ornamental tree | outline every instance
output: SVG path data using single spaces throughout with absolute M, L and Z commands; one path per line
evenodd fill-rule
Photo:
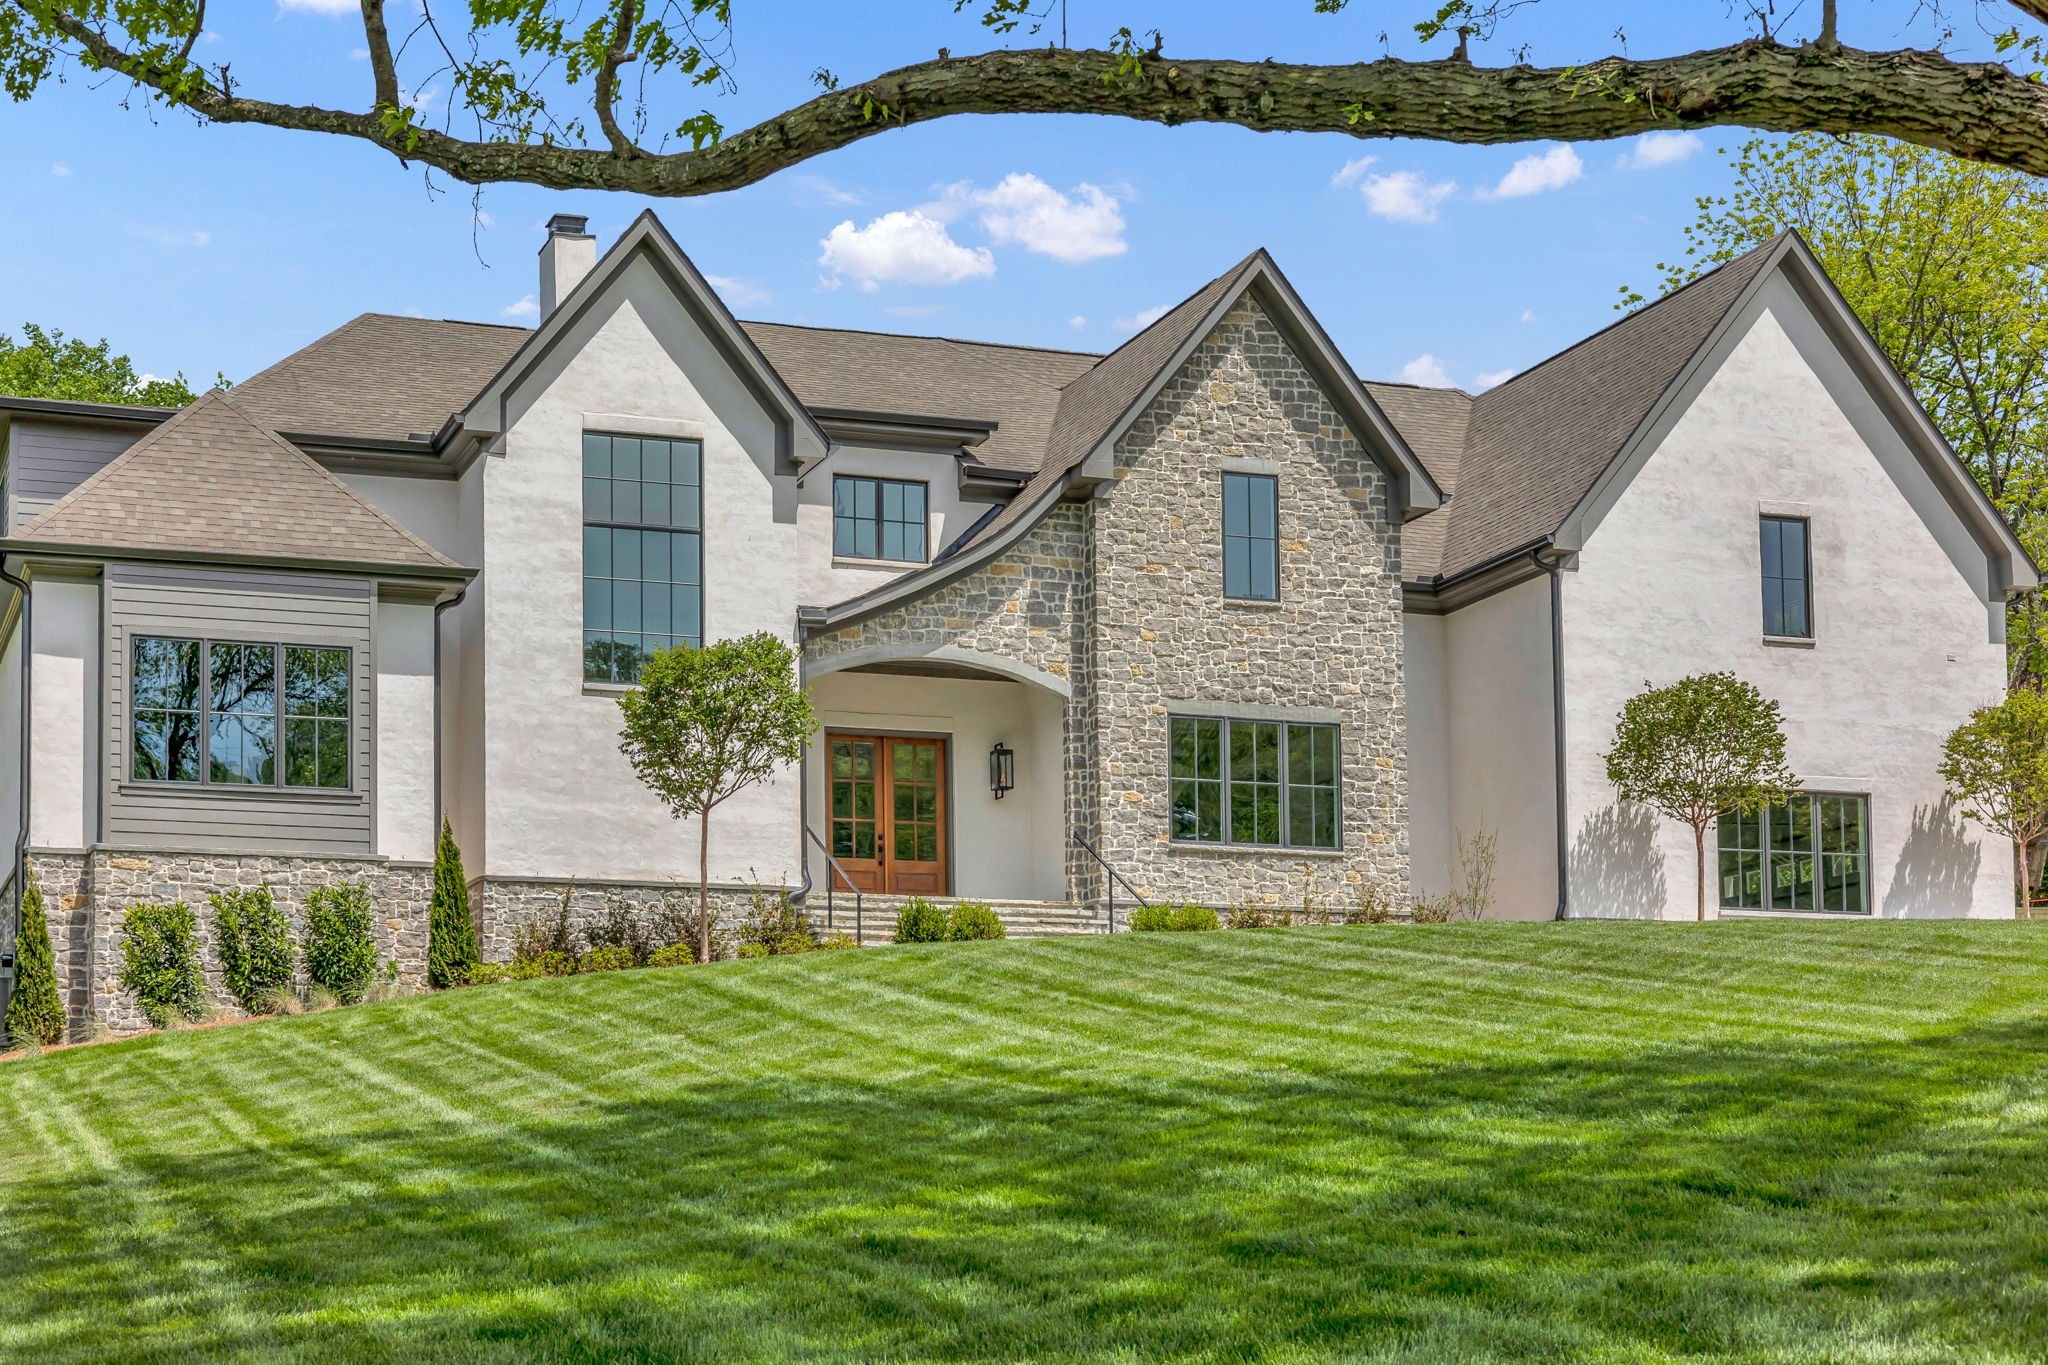
M 431 986 L 441 990 L 468 984 L 479 958 L 478 940 L 461 855 L 453 836 L 451 824 L 445 817 L 435 856 L 429 925 L 428 980 Z
M 1662 688 L 1649 685 L 1619 712 L 1614 746 L 1606 756 L 1606 772 L 1621 801 L 1645 805 L 1692 828 L 1695 839 L 1698 919 L 1706 919 L 1704 838 L 1707 827 L 1725 813 L 1748 814 L 1785 799 L 1799 782 L 1785 763 L 1786 744 L 1778 704 L 1729 672 L 1694 674 Z
M 699 820 L 699 870 L 698 961 L 711 960 L 711 920 L 708 867 L 711 817 L 715 808 L 739 792 L 770 777 L 799 758 L 816 724 L 812 708 L 795 681 L 795 655 L 786 643 L 765 631 L 700 647 L 679 646 L 651 653 L 641 670 L 637 686 L 619 698 L 624 720 L 620 747 L 644 782 L 677 819 L 693 816 Z
M 1643 58 L 1570 52 L 1566 65 L 1534 66 L 1527 56 L 1577 16 L 1544 0 L 1415 0 L 1366 7 L 1343 0 L 1293 0 L 1331 18 L 1328 62 L 1270 61 L 1263 4 L 1241 4 L 1237 53 L 1199 59 L 1167 54 L 1168 34 L 1144 29 L 1140 0 L 1087 6 L 1095 47 L 1070 47 L 1062 0 L 930 0 L 929 60 L 850 80 L 826 67 L 778 72 L 767 118 L 734 133 L 702 101 L 736 96 L 735 14 L 772 22 L 774 7 L 745 0 L 423 0 L 415 7 L 360 0 L 358 36 L 366 70 L 354 97 L 336 97 L 313 70 L 262 70 L 240 43 L 241 16 L 192 0 L 0 0 L 0 83 L 19 101 L 70 78 L 119 100 L 133 93 L 211 123 L 240 123 L 354 139 L 473 184 L 510 181 L 668 197 L 735 189 L 839 147 L 914 124 L 963 114 L 1088 113 L 1166 124 L 1221 122 L 1260 131 L 1331 131 L 1359 138 L 1423 138 L 1461 143 L 1605 139 L 1664 129 L 1734 124 L 1766 131 L 1879 134 L 2048 175 L 2048 88 L 2032 79 L 2047 34 L 2048 0 L 1923 0 L 1906 20 L 1924 46 L 1869 52 L 1843 42 L 1840 0 L 1785 6 L 1754 0 L 1722 7 L 1727 43 L 1696 52 Z M 1958 60 L 1940 50 L 1973 27 L 2011 65 Z M 848 25 L 904 24 L 875 4 L 842 5 Z M 1016 46 L 957 56 L 944 44 L 975 41 L 978 32 Z M 1635 27 L 1640 7 L 1606 0 L 1613 23 Z M 1387 30 L 1398 32 L 1413 61 L 1394 57 Z M 1902 36 L 1891 15 L 1873 21 L 1886 37 Z M 1474 46 L 1512 61 L 1480 66 Z
M 43 895 L 34 873 L 28 873 L 21 903 L 15 954 L 15 977 L 4 1020 L 4 1037 L 18 1044 L 32 1038 L 47 1046 L 61 1042 L 66 1031 L 66 1013 L 55 981 L 54 960 Z
M 2016 860 L 2016 886 L 2021 906 L 2027 903 L 2034 846 L 2048 826 L 2048 697 L 2036 690 L 2015 690 L 1997 704 L 1979 708 L 1945 740 L 1941 772 L 1949 792 L 1967 817 L 2013 841 Z

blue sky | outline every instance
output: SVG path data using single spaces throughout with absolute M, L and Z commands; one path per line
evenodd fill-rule
M 1362 374 L 1481 387 L 1611 322 L 1619 288 L 1655 284 L 1657 262 L 1677 256 L 1697 197 L 1722 190 L 1740 129 L 1599 144 L 1472 148 L 1066 117 L 961 118 L 883 135 L 732 194 L 651 205 L 741 316 L 1104 350 L 1255 247 L 1267 246 Z M 0 105 L 0 170 L 11 190 L 1 226 L 0 330 L 30 320 L 113 341 L 149 373 L 243 377 L 364 310 L 529 323 L 541 224 L 555 211 L 588 214 L 603 246 L 649 202 L 628 195 L 489 186 L 474 212 L 470 189 L 342 139 L 241 127 L 197 127 L 183 114 L 120 107 L 120 85 L 74 79 L 25 105 Z M 738 0 L 735 95 L 713 106 L 735 128 L 809 96 L 806 74 L 822 64 L 849 78 L 991 41 L 948 0 Z M 1357 0 L 1342 16 L 1315 15 L 1310 0 L 1071 0 L 1074 42 L 1099 44 L 1118 24 L 1164 28 L 1168 56 L 1248 55 L 1286 60 L 1371 60 L 1384 27 L 1402 30 L 1432 4 L 1419 0 Z M 229 57 L 245 90 L 340 105 L 365 104 L 369 77 L 353 3 L 343 0 L 256 0 L 215 9 L 220 32 L 204 51 Z M 1477 60 L 1502 62 L 1524 40 L 1535 64 L 1572 63 L 1617 49 L 1649 56 L 1726 43 L 1739 31 L 1713 0 L 1655 6 L 1547 0 Z M 1909 0 L 1849 0 L 1843 38 L 1860 46 L 1928 45 L 1935 37 Z M 1973 32 L 1953 50 L 1980 56 L 1987 45 Z M 1796 40 L 1812 25 L 1795 11 L 1784 31 Z

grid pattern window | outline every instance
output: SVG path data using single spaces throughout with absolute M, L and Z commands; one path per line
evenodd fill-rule
M 1169 725 L 1170 834 L 1175 841 L 1321 849 L 1339 847 L 1339 728 L 1328 725 L 1196 717 L 1171 717 Z
M 1278 601 L 1277 480 L 1276 476 L 1225 472 L 1223 476 L 1224 592 L 1227 598 L 1261 601 Z
M 924 563 L 928 552 L 927 488 L 924 483 L 853 476 L 834 477 L 834 556 Z
M 1809 524 L 1805 519 L 1767 516 L 1760 519 L 1764 632 L 1768 636 L 1811 638 L 1811 610 Z
M 348 648 L 137 636 L 131 640 L 130 780 L 217 786 L 347 790 L 351 784 L 351 652 Z
M 1855 914 L 1869 914 L 1867 799 L 1862 796 L 1802 793 L 1785 802 L 1748 815 L 1723 814 L 1717 827 L 1721 908 Z
M 584 565 L 584 674 L 586 681 L 635 683 L 646 658 L 658 649 L 702 644 L 701 445 L 695 441 L 585 433 L 583 440 Z

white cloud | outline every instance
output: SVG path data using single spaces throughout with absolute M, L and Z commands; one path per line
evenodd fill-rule
M 1537 322 L 1537 315 L 1533 310 L 1525 309 L 1521 314 L 1519 320 L 1524 324 Z
M 368 60 L 370 53 L 368 49 L 364 47 L 358 47 L 350 50 L 348 55 L 351 60 L 362 61 Z
M 531 293 L 522 297 L 502 310 L 502 316 L 509 318 L 538 318 L 539 312 L 536 296 Z
M 996 274 L 995 260 L 988 248 L 968 248 L 953 241 L 944 224 L 918 210 L 886 212 L 858 230 L 851 220 L 841 222 L 820 242 L 824 252 L 817 261 L 836 275 L 854 280 L 864 290 L 874 290 L 883 282 L 922 284 L 951 284 Z
M 359 0 L 278 0 L 279 9 L 283 11 L 293 11 L 329 15 L 355 14 L 360 12 Z
M 1393 220 L 1418 224 L 1436 221 L 1441 204 L 1457 190 L 1456 181 L 1429 182 L 1419 171 L 1404 170 L 1387 174 L 1367 176 L 1360 184 L 1360 192 L 1372 214 Z
M 402 96 L 402 102 L 416 114 L 421 113 L 435 98 L 438 92 L 437 87 L 430 84 L 415 89 L 409 96 Z
M 888 307 L 884 311 L 893 316 L 902 317 L 924 317 L 937 315 L 945 310 L 943 305 L 932 303 L 930 304 L 914 304 L 896 305 Z
M 72 169 L 64 162 L 52 162 L 50 168 L 50 174 L 55 177 L 64 178 L 72 175 Z
M 1367 155 L 1346 162 L 1332 177 L 1331 184 L 1336 187 L 1344 188 L 1355 185 L 1367 170 L 1379 160 L 1378 156 Z
M 1081 330 L 1085 328 L 1087 324 L 1087 320 L 1085 316 L 1076 314 L 1068 320 L 1068 325 L 1075 330 Z
M 1685 161 L 1702 149 L 1705 143 L 1697 133 L 1686 131 L 1653 131 L 1636 138 L 1619 163 L 1626 169 L 1653 170 Z
M 473 212 L 473 221 L 478 228 L 488 230 L 496 226 L 495 216 L 483 209 L 477 207 Z
M 1443 362 L 1432 354 L 1425 352 L 1403 366 L 1397 376 L 1400 382 L 1427 387 L 1446 388 L 1452 385 Z
M 212 239 L 209 231 L 202 230 L 177 230 L 149 224 L 130 222 L 122 224 L 124 229 L 130 236 L 168 248 L 207 247 Z
M 789 177 L 787 183 L 803 192 L 807 199 L 836 205 L 849 206 L 865 202 L 865 196 L 858 192 L 846 189 L 821 176 L 810 174 L 796 174 Z
M 1081 183 L 1069 194 L 1058 191 L 1035 174 L 1012 172 L 993 188 L 970 192 L 963 186 L 948 187 L 948 197 L 963 195 L 979 212 L 979 221 L 996 245 L 1014 245 L 1071 264 L 1124 254 L 1128 246 L 1123 239 L 1125 225 L 1118 200 L 1094 184 Z
M 1517 371 L 1512 368 L 1489 372 L 1483 372 L 1474 377 L 1474 392 L 1483 392 L 1504 383 L 1515 376 Z
M 1141 310 L 1133 316 L 1115 319 L 1116 328 L 1127 331 L 1141 331 L 1160 319 L 1172 310 L 1173 305 L 1166 304 Z
M 748 307 L 766 303 L 772 300 L 772 293 L 751 281 L 737 277 L 709 275 L 705 278 L 720 295 L 729 307 Z
M 1561 188 L 1580 179 L 1583 174 L 1583 161 L 1570 145 L 1559 144 L 1545 152 L 1521 158 L 1490 191 L 1481 191 L 1481 198 L 1519 198 Z

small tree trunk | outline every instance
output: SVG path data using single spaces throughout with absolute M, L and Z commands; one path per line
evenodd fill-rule
M 1697 917 L 1699 921 L 1704 922 L 1706 908 L 1704 862 L 1704 826 L 1695 826 L 1696 866 Z
M 2031 856 L 2033 841 L 2022 839 L 2016 841 L 2015 853 L 2017 862 L 2016 887 L 2018 910 L 2021 917 L 2027 917 L 2031 911 L 2031 897 L 2033 864 Z
M 700 814 L 700 886 L 698 959 L 701 964 L 711 962 L 711 926 L 708 887 L 708 857 L 710 809 L 708 805 Z

